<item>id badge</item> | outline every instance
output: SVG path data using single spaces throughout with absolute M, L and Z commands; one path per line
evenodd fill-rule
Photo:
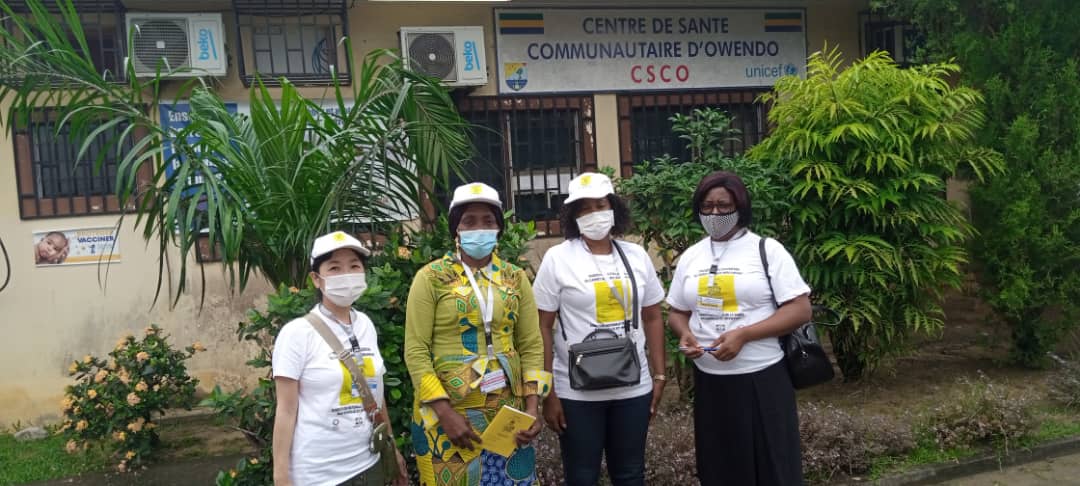
M 505 387 L 507 384 L 505 373 L 500 369 L 486 372 L 483 378 L 480 386 L 481 392 L 487 394 Z
M 721 314 L 723 310 L 724 299 L 718 297 L 704 296 L 699 296 L 698 299 L 697 305 L 699 313 L 704 314 Z
M 359 388 L 355 382 L 350 386 L 351 392 L 351 396 L 354 398 L 360 398 L 361 396 L 361 392 Z

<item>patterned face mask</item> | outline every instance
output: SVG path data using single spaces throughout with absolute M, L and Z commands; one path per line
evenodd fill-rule
M 739 218 L 738 210 L 727 214 L 707 214 L 703 213 L 699 214 L 700 221 L 706 231 L 712 239 L 719 239 L 729 234 L 737 226 Z

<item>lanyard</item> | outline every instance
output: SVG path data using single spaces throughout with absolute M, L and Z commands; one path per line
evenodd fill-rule
M 726 252 L 730 242 L 740 238 L 746 234 L 748 230 L 744 228 L 728 240 L 720 243 L 723 243 L 722 250 L 718 256 L 716 253 L 715 246 L 715 242 L 710 239 L 709 246 L 712 257 L 712 262 L 709 271 L 708 287 L 710 288 L 714 287 L 715 277 L 718 271 L 718 264 L 720 260 Z
M 355 354 L 358 355 L 360 351 L 358 340 L 355 334 L 355 327 L 356 319 L 352 319 L 353 323 L 352 325 L 347 325 L 343 324 L 335 317 L 331 314 L 327 312 L 321 303 L 318 307 L 321 314 L 328 318 L 340 327 L 347 335 L 349 339 L 351 347 L 351 350 L 346 350 L 343 352 L 347 355 L 342 358 L 346 358 Z M 351 313 L 350 309 L 350 317 L 352 317 Z
M 582 240 L 582 245 L 590 256 L 601 277 L 607 285 L 613 297 L 617 300 L 624 310 L 624 319 L 629 320 L 631 315 L 631 310 L 627 303 L 627 299 L 619 294 L 613 279 L 609 279 L 606 272 L 601 267 L 599 261 L 595 255 L 590 251 L 586 243 Z M 629 297 L 631 290 L 626 284 L 625 279 L 621 278 L 621 271 L 619 280 L 623 285 L 625 295 Z M 612 254 L 612 258 L 614 258 L 615 251 L 613 246 Z M 627 268 L 628 273 L 633 269 Z
M 494 359 L 494 352 L 491 329 L 491 323 L 493 319 L 494 304 L 493 285 L 492 279 L 484 275 L 482 269 L 480 272 L 488 281 L 486 299 L 482 296 L 478 285 L 471 268 L 459 258 L 459 261 L 463 267 L 469 282 L 480 307 L 482 321 L 483 321 L 487 352 L 487 356 L 489 360 Z

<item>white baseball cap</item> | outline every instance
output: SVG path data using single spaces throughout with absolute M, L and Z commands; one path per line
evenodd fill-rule
M 614 194 L 613 186 L 609 177 L 601 173 L 585 172 L 571 180 L 569 184 L 569 195 L 563 204 L 568 204 L 580 199 L 596 199 L 605 197 L 610 194 Z
M 314 265 L 314 261 L 321 256 L 328 254 L 340 249 L 346 248 L 355 250 L 364 256 L 370 256 L 371 252 L 358 240 L 352 236 L 342 231 L 334 231 L 334 232 L 318 237 L 314 242 L 312 249 L 310 265 Z
M 451 210 L 457 206 L 475 202 L 481 202 L 493 205 L 501 210 L 502 206 L 498 192 L 493 188 L 483 183 L 476 182 L 459 186 L 455 189 L 453 197 L 449 207 Z

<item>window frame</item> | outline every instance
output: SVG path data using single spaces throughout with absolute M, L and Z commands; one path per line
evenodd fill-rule
M 561 186 L 564 177 L 567 184 L 571 178 L 582 172 L 597 170 L 596 144 L 594 134 L 595 103 L 592 95 L 576 95 L 471 96 L 460 99 L 458 103 L 459 112 L 468 120 L 475 113 L 494 114 L 500 123 L 498 134 L 499 150 L 498 171 L 506 210 L 518 210 L 518 195 L 536 195 L 538 190 L 520 191 L 521 183 L 526 177 L 532 183 L 538 177 L 544 179 L 544 187 L 539 191 L 545 193 L 547 209 L 551 213 L 531 220 L 535 222 L 538 234 L 542 236 L 557 236 L 562 234 L 558 216 L 558 207 L 551 202 L 550 197 L 552 193 L 565 196 Z M 561 165 L 540 168 L 532 167 L 515 171 L 513 166 L 515 129 L 521 129 L 515 123 L 530 122 L 529 115 L 535 115 L 540 121 L 541 141 L 530 141 L 529 145 L 538 144 L 557 143 L 559 139 L 550 140 L 545 137 L 556 135 L 563 127 L 542 126 L 547 122 L 568 114 L 575 122 L 568 132 L 573 134 L 574 160 L 571 166 Z M 476 151 L 476 131 L 484 128 L 475 127 L 471 141 Z M 549 187 L 549 181 L 554 175 L 557 187 Z M 544 114 L 553 112 L 557 114 L 555 118 L 549 118 Z
M 111 178 L 108 168 L 110 158 L 115 171 L 122 157 L 108 137 L 115 137 L 122 133 L 127 127 L 119 125 L 106 133 L 99 134 L 98 149 L 92 152 L 92 156 L 79 160 L 67 160 L 77 155 L 79 145 L 70 144 L 70 139 L 61 145 L 56 138 L 35 146 L 34 134 L 39 131 L 54 131 L 59 118 L 55 107 L 40 107 L 11 124 L 11 134 L 14 150 L 16 189 L 20 219 L 25 220 L 112 214 L 136 210 L 137 199 L 130 200 L 126 208 L 121 208 L 115 190 L 115 173 Z M 51 147 L 51 157 L 56 158 L 45 165 L 54 165 L 57 170 L 70 163 L 74 174 L 71 183 L 74 187 L 71 193 L 48 195 L 42 187 L 42 164 L 46 163 L 37 156 L 45 146 Z M 107 185 L 104 191 L 79 191 L 77 178 L 97 179 Z M 129 150 L 133 148 L 136 140 L 149 135 L 146 129 L 137 127 L 129 135 L 122 148 Z M 136 179 L 140 185 L 150 183 L 153 174 L 150 166 L 146 164 L 138 169 Z M 94 167 L 98 153 L 103 148 L 115 153 L 104 161 L 100 171 Z M 65 138 L 72 138 L 69 126 L 64 126 Z M 86 128 L 85 134 L 91 133 L 97 126 Z M 33 126 L 42 124 L 48 125 L 40 129 Z M 36 116 L 45 118 L 35 121 Z
M 82 29 L 87 38 L 87 46 L 93 59 L 95 52 L 102 62 L 111 66 L 95 65 L 96 70 L 103 74 L 108 71 L 111 76 L 110 82 L 125 82 L 127 73 L 124 67 L 124 61 L 127 55 L 126 17 L 127 9 L 120 0 L 71 0 L 82 23 Z M 31 11 L 25 2 L 17 0 L 8 0 L 8 4 L 16 14 L 30 15 Z M 60 7 L 54 2 L 47 1 L 43 4 L 49 12 L 55 15 L 60 13 Z M 112 29 L 106 27 L 102 21 L 103 16 L 114 16 L 116 25 Z M 9 19 L 5 19 L 0 27 L 11 31 L 15 24 Z M 113 47 L 105 47 L 106 32 L 113 36 Z M 78 50 L 78 45 L 72 40 L 73 46 Z M 91 34 L 96 38 L 96 42 L 90 38 Z M 17 72 L 12 74 L 18 76 Z
M 924 42 L 915 26 L 909 22 L 892 18 L 880 12 L 865 10 L 859 13 L 859 27 L 858 25 L 860 54 L 864 57 L 876 50 L 885 50 L 901 68 L 913 65 L 912 54 Z M 900 45 L 895 45 L 892 50 L 885 48 L 872 48 L 871 36 L 886 29 L 899 29 L 899 35 Z M 891 34 L 896 40 L 896 33 Z
M 353 61 L 343 47 L 338 45 L 340 38 L 349 36 L 348 6 L 344 0 L 313 0 L 306 2 L 279 0 L 232 0 L 234 24 L 237 43 L 236 53 L 239 76 L 245 87 L 253 86 L 257 75 L 265 86 L 281 86 L 280 78 L 284 77 L 292 84 L 298 86 L 332 86 L 334 82 L 334 72 L 340 85 L 351 85 Z M 322 26 L 317 21 L 319 16 L 329 18 L 336 38 L 331 44 L 333 57 L 339 60 L 344 59 L 345 65 L 332 64 L 333 70 L 326 74 L 312 74 L 304 72 L 279 72 L 263 73 L 258 70 L 256 44 L 254 31 L 256 27 L 284 26 L 289 24 L 285 19 L 298 17 L 302 20 L 295 25 L 306 26 Z M 302 33 L 300 37 L 301 65 L 308 61 L 304 56 L 304 41 Z M 289 37 L 284 31 L 280 35 L 285 38 L 286 51 L 296 51 L 289 47 Z M 287 52 L 285 58 L 286 70 L 292 69 Z M 245 28 L 253 33 L 248 37 L 249 43 L 245 43 Z M 307 17 L 314 17 L 310 23 L 302 22 Z M 250 59 L 252 72 L 247 72 Z M 274 59 L 271 57 L 271 67 L 274 68 Z
M 640 160 L 634 153 L 634 140 L 640 138 L 636 130 L 646 130 L 650 127 L 634 127 L 634 110 L 654 108 L 658 110 L 674 107 L 680 108 L 669 111 L 689 114 L 693 109 L 710 107 L 719 108 L 735 118 L 732 127 L 740 130 L 741 142 L 728 142 L 728 152 L 733 155 L 743 152 L 762 140 L 769 133 L 768 118 L 769 105 L 757 102 L 758 96 L 771 90 L 771 88 L 740 88 L 736 89 L 666 92 L 633 92 L 617 94 L 616 102 L 618 115 L 620 159 L 620 173 L 623 178 L 633 176 L 633 168 Z M 747 107 L 755 113 L 755 120 L 750 120 L 739 116 L 739 112 L 735 112 L 729 107 L 737 107 L 745 114 Z

